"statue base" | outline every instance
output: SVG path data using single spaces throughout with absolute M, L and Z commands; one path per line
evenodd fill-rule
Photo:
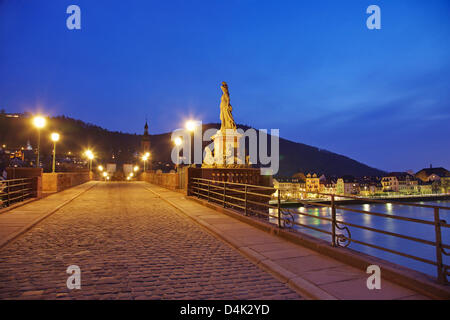
M 245 150 L 241 150 L 240 145 L 243 135 L 232 129 L 228 129 L 224 132 L 220 130 L 210 138 L 214 141 L 214 156 L 210 151 L 206 150 L 207 152 L 202 167 L 207 168 L 243 168 L 250 167 L 246 164 L 245 157 Z

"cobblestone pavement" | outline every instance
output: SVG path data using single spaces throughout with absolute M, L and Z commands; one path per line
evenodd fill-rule
M 144 188 L 142 183 L 101 183 L 49 217 L 8 245 L 0 249 L 0 299 L 15 299 L 300 299 L 301 297 L 287 286 L 253 264 L 228 245 L 216 238 L 190 219 Z M 66 269 L 71 265 L 78 265 L 81 270 L 81 290 L 68 290 L 66 284 L 68 276 Z

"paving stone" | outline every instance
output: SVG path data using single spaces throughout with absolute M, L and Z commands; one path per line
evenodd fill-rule
M 0 250 L 0 299 L 203 299 L 229 298 L 234 299 L 266 299 L 272 297 L 280 299 L 301 299 L 299 295 L 289 287 L 255 265 L 230 246 L 217 238 L 186 216 L 146 189 L 142 183 L 100 183 Z M 66 268 L 73 264 L 81 268 L 81 290 L 69 290 L 66 286 L 67 277 Z M 49 198 L 58 199 L 58 193 L 46 198 L 45 206 L 38 201 L 32 203 L 40 210 L 44 207 L 51 209 Z M 230 221 L 216 213 L 215 221 Z
M 367 289 L 366 278 L 355 279 L 322 285 L 320 287 L 324 289 L 340 299 L 374 300 L 386 300 L 399 299 L 409 297 L 415 294 L 413 291 L 406 289 L 395 284 L 384 281 L 381 282 L 381 290 L 374 289 L 372 290 Z
M 360 270 L 347 266 L 342 266 L 338 267 L 316 270 L 309 271 L 302 273 L 302 277 L 317 285 L 331 283 L 353 279 L 357 278 L 361 278 L 361 274 Z

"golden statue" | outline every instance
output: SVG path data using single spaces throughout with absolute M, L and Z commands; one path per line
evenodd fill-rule
M 232 113 L 232 107 L 230 103 L 230 97 L 227 84 L 226 82 L 222 82 L 222 84 L 221 88 L 223 92 L 223 94 L 221 98 L 220 109 L 220 114 L 221 126 L 220 130 L 223 132 L 227 129 L 231 129 L 236 130 L 236 125 L 233 118 Z

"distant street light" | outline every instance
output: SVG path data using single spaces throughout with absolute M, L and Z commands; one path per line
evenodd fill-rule
M 176 137 L 178 138 L 175 138 L 174 142 L 176 146 L 180 146 L 182 143 L 182 139 L 180 137 Z
M 150 157 L 150 153 L 148 152 L 147 152 L 143 155 L 142 159 L 144 163 L 144 172 L 146 172 L 146 162 L 149 158 Z
M 37 152 L 37 156 L 36 167 L 40 167 L 40 132 L 42 128 L 46 125 L 46 120 L 44 117 L 40 116 L 35 116 L 33 119 L 33 124 L 38 130 L 38 139 Z
M 101 173 L 104 169 L 102 165 L 99 165 L 98 168 L 98 169 Z
M 131 180 L 134 175 L 132 171 L 128 176 L 127 179 L 127 180 Z
M 56 161 L 56 142 L 59 141 L 60 137 L 61 136 L 57 133 L 52 133 L 51 135 L 51 139 L 53 142 L 53 157 L 52 172 L 55 173 Z
M 140 167 L 136 166 L 133 168 L 134 172 L 136 172 L 140 169 L 138 168 Z

